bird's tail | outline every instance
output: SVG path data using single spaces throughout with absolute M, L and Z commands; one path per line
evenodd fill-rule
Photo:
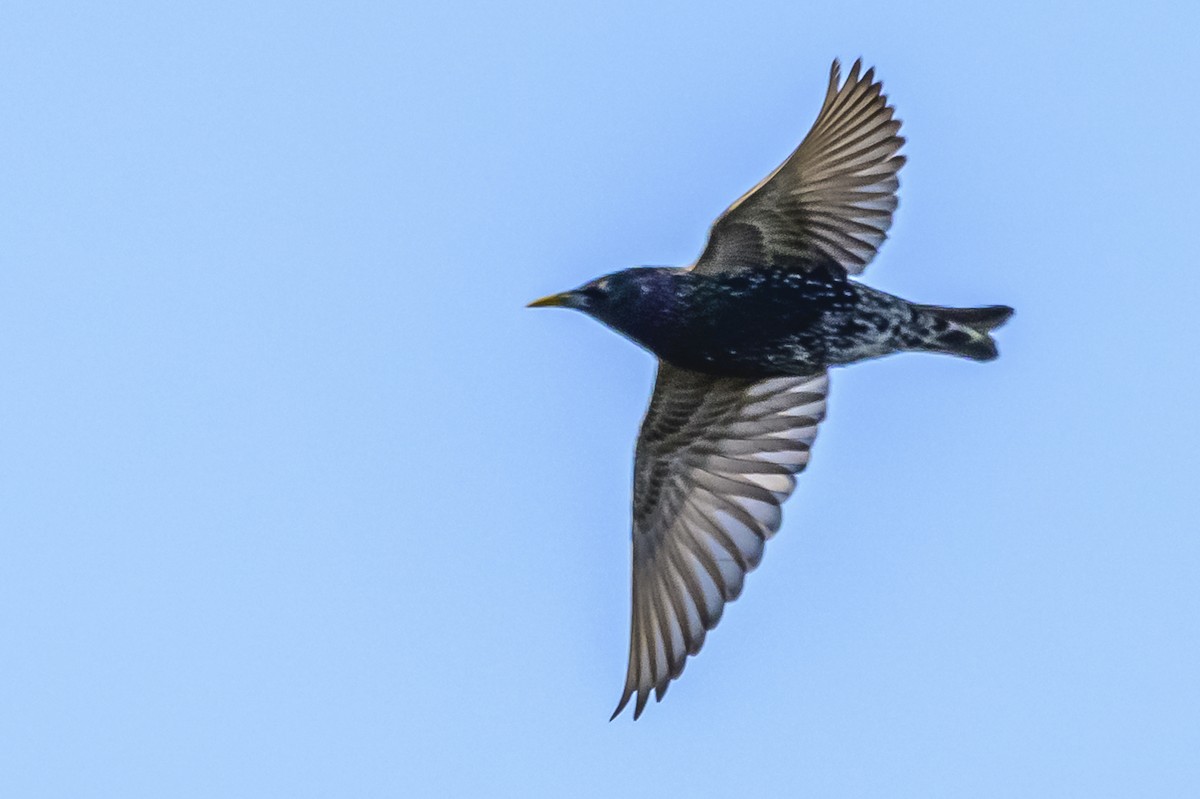
M 997 344 L 989 333 L 1004 324 L 1015 311 L 1010 307 L 1001 305 L 970 308 L 954 308 L 937 306 L 917 305 L 916 310 L 932 317 L 934 322 L 929 343 L 931 349 L 980 361 L 990 361 L 998 356 Z

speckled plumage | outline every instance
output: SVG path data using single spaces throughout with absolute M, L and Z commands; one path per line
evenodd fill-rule
M 709 275 L 678 268 L 633 268 L 612 274 L 579 288 L 572 301 L 574 305 L 640 344 L 673 366 L 719 376 L 760 378 L 812 374 L 823 369 L 905 350 L 951 352 L 982 360 L 995 354 L 977 330 L 947 319 L 937 307 L 918 305 L 850 280 L 844 268 L 829 259 L 792 259 L 787 265 Z
M 1013 313 L 1008 307 L 950 308 L 912 303 L 853 281 L 873 258 L 891 226 L 902 164 L 900 124 L 872 72 L 856 62 L 844 84 L 835 60 L 824 103 L 808 135 L 788 159 L 731 206 L 713 224 L 706 248 L 691 268 L 628 268 L 531 304 L 578 308 L 650 350 L 660 359 L 655 387 L 637 442 L 634 471 L 631 633 L 625 685 L 613 718 L 633 700 L 636 720 L 652 695 L 659 701 L 720 619 L 726 604 L 740 596 L 746 575 L 759 565 L 766 541 L 781 527 L 781 508 L 806 465 L 826 408 L 829 368 L 902 351 L 944 352 L 984 362 L 997 356 L 991 333 Z

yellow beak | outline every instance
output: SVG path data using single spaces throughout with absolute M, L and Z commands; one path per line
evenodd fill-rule
M 551 295 L 535 300 L 527 305 L 528 308 L 565 306 L 569 304 L 572 296 L 572 292 L 564 292 Z

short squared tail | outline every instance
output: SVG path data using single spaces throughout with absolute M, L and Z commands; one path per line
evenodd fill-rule
M 999 356 L 995 341 L 989 333 L 1004 324 L 1013 314 L 1014 308 L 1002 305 L 971 308 L 957 308 L 916 305 L 917 310 L 934 318 L 930 343 L 932 349 L 980 361 L 990 361 Z

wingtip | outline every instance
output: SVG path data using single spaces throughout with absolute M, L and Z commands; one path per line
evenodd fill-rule
M 622 712 L 628 704 L 632 696 L 632 692 L 626 690 L 623 694 L 617 706 L 610 717 L 610 722 L 616 719 Z
M 638 720 L 645 709 L 650 695 L 650 690 L 648 687 L 644 689 L 639 689 L 636 703 L 635 704 L 633 719 Z
M 860 56 L 853 61 L 844 85 L 841 80 L 841 64 L 840 59 L 834 58 L 831 65 L 830 74 L 830 82 L 832 87 L 836 89 L 841 87 L 862 84 L 873 85 L 878 82 L 874 66 L 868 68 L 863 72 L 864 65 L 863 58 Z

